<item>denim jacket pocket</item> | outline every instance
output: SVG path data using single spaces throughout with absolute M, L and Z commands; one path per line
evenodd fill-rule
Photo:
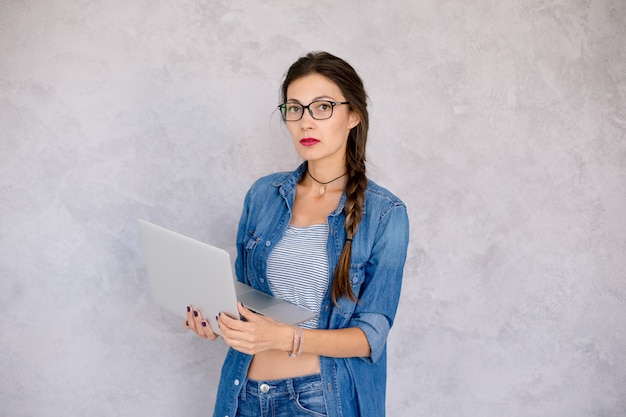
M 245 246 L 247 252 L 249 252 L 253 250 L 258 242 L 260 241 L 260 237 L 255 234 L 255 231 L 252 230 L 248 232 L 248 233 L 244 238 L 244 248 Z
M 353 293 L 358 300 L 361 287 L 365 279 L 365 272 L 364 265 L 360 264 L 352 264 L 350 270 L 350 281 Z M 352 301 L 346 297 L 342 297 L 338 302 L 338 307 L 337 311 L 347 320 L 351 318 L 358 302 Z
M 244 276 L 248 284 L 250 284 L 249 280 L 255 279 L 254 272 L 256 269 L 253 263 L 255 258 L 253 255 L 253 253 L 258 243 L 262 239 L 256 235 L 254 230 L 250 230 L 244 237 L 244 246 L 246 253 L 245 257 L 246 261 L 244 265 Z

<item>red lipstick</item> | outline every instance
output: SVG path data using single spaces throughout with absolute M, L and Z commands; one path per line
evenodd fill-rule
M 301 144 L 304 146 L 311 146 L 316 144 L 320 142 L 318 139 L 312 138 L 304 138 L 300 140 L 300 144 Z

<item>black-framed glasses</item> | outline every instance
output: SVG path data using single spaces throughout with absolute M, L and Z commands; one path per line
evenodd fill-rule
M 295 102 L 290 102 L 284 103 L 278 106 L 285 121 L 299 121 L 303 116 L 304 110 L 307 109 L 312 118 L 316 120 L 323 120 L 328 119 L 332 116 L 335 105 L 349 104 L 349 102 L 336 102 L 328 100 L 316 100 L 306 105 Z

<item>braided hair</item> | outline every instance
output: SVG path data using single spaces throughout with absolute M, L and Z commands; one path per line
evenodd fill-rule
M 360 123 L 350 130 L 348 138 L 345 159 L 347 175 L 347 182 L 345 190 L 346 198 L 344 207 L 346 239 L 339 259 L 331 289 L 331 298 L 336 305 L 340 298 L 345 297 L 353 301 L 357 301 L 350 282 L 350 273 L 352 240 L 362 219 L 365 193 L 367 186 L 366 168 L 365 164 L 366 158 L 365 152 L 369 122 L 367 106 L 367 97 L 362 80 L 351 65 L 342 59 L 325 52 L 312 52 L 297 60 L 289 69 L 286 75 L 281 88 L 282 102 L 287 101 L 287 90 L 290 84 L 297 79 L 312 74 L 318 74 L 327 78 L 339 87 L 349 104 L 350 108 L 360 116 Z

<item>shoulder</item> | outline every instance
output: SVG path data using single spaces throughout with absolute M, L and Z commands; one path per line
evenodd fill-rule
M 267 188 L 271 187 L 275 188 L 277 183 L 281 182 L 283 178 L 287 177 L 292 173 L 286 172 L 276 172 L 261 177 L 256 180 L 250 187 L 250 191 L 262 190 L 266 190 Z
M 379 185 L 375 182 L 369 179 L 368 180 L 368 185 L 365 194 L 365 203 L 366 211 L 373 211 L 378 212 L 381 217 L 388 213 L 390 211 L 398 208 L 406 211 L 406 206 L 402 200 L 386 188 Z
M 263 176 L 255 181 L 249 189 L 249 193 L 266 192 L 270 189 L 277 189 L 282 187 L 286 190 L 290 190 L 296 186 L 298 180 L 304 171 L 303 165 L 300 165 L 295 171 L 276 172 Z
M 278 195 L 278 188 L 274 185 L 277 179 L 281 177 L 284 173 L 274 173 L 262 177 L 258 179 L 251 185 L 246 194 L 244 206 L 249 207 L 267 203 L 268 199 L 275 200 Z

